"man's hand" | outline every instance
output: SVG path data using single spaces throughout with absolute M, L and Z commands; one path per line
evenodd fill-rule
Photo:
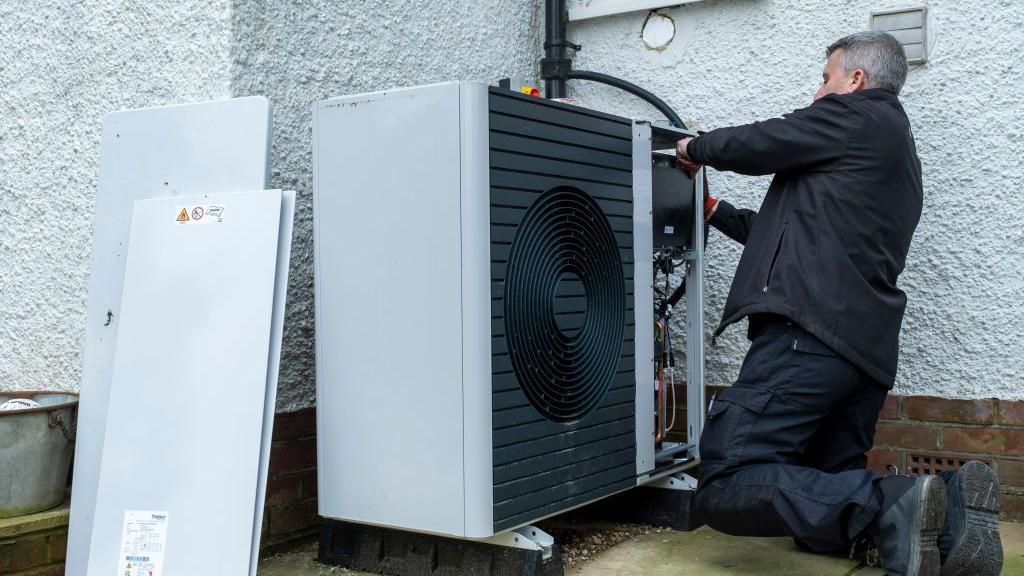
M 701 166 L 692 160 L 689 155 L 687 149 L 688 143 L 694 139 L 690 137 L 686 137 L 678 141 L 676 147 L 676 154 L 677 162 L 681 168 L 685 170 L 690 174 L 691 178 L 700 170 Z

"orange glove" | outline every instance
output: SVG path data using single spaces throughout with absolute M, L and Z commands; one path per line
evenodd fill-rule
M 712 217 L 718 206 L 719 200 L 716 198 L 710 195 L 707 179 L 705 177 L 704 182 L 704 204 L 703 208 L 704 212 L 704 221 L 707 222 Z

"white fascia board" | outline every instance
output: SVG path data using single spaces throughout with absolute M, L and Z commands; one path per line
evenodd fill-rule
M 582 0 L 577 6 L 570 8 L 568 16 L 570 21 L 575 21 L 636 11 L 648 10 L 701 2 L 705 0 L 592 0 L 588 1 Z

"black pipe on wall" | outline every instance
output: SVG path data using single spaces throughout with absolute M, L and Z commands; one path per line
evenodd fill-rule
M 545 80 L 545 98 L 565 98 L 567 94 L 566 87 L 566 73 L 571 67 L 571 60 L 567 56 L 566 26 L 568 18 L 567 8 L 565 0 L 546 0 L 545 19 L 545 39 L 544 44 L 545 56 L 542 62 L 543 75 Z
M 567 94 L 567 79 L 577 79 L 598 82 L 615 87 L 630 93 L 646 101 L 667 117 L 675 127 L 687 129 L 678 115 L 666 102 L 649 91 L 625 80 L 602 73 L 572 69 L 572 60 L 568 55 L 568 49 L 580 50 L 580 46 L 574 45 L 566 39 L 568 15 L 566 0 L 545 0 L 545 29 L 544 56 L 541 62 L 541 75 L 545 82 L 545 98 L 565 98 Z

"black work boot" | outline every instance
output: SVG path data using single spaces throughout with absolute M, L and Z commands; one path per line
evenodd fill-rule
M 882 493 L 882 507 L 868 531 L 878 549 L 882 565 L 888 576 L 940 576 L 940 556 L 937 539 L 946 515 L 946 488 L 942 479 L 934 476 L 911 477 L 907 476 L 889 476 L 881 480 L 878 486 Z
M 982 462 L 972 461 L 963 465 L 960 470 L 952 474 L 944 474 L 948 500 L 945 523 L 938 540 L 942 561 L 941 576 L 996 576 L 1000 574 L 1003 562 L 1003 552 L 998 527 L 1000 507 L 1000 490 L 998 480 L 993 470 Z

